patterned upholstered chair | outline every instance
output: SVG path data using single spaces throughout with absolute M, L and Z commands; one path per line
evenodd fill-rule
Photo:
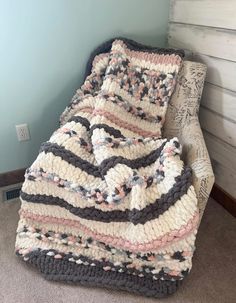
M 185 61 L 182 69 L 179 75 L 175 92 L 172 97 L 168 108 L 163 131 L 164 131 L 164 137 L 170 137 L 177 136 L 179 139 L 183 147 L 183 159 L 185 163 L 193 169 L 193 184 L 197 193 L 200 215 L 202 217 L 208 198 L 214 182 L 214 176 L 210 160 L 201 129 L 198 118 L 198 114 L 201 96 L 204 84 L 204 81 L 206 73 L 206 66 L 200 63 Z

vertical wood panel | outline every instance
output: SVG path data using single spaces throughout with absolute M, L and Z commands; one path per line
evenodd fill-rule
M 201 104 L 210 109 L 218 113 L 224 117 L 230 119 L 232 119 L 232 121 L 236 122 L 236 93 L 216 86 L 211 84 L 205 83 L 205 84 L 202 97 Z
M 199 0 L 172 0 L 171 2 L 170 21 L 199 25 L 218 27 L 230 29 L 236 29 L 236 11 L 235 0 Z
M 201 62 L 207 65 L 207 72 L 206 81 L 212 84 L 214 84 L 232 91 L 236 92 L 236 62 L 226 60 L 219 58 L 212 57 L 196 53 L 191 53 L 190 58 L 192 60 L 197 62 Z M 235 55 L 235 61 L 236 61 L 236 53 Z
M 200 120 L 201 127 L 220 139 L 225 142 L 235 147 L 236 147 L 236 124 L 229 121 L 205 108 L 201 107 L 199 116 Z
M 171 0 L 171 5 L 168 41 L 170 46 L 187 50 L 187 58 L 194 61 L 205 63 L 208 68 L 205 87 L 203 93 L 199 116 L 209 154 L 212 160 L 217 184 L 232 196 L 236 197 L 236 104 L 236 0 Z
M 236 175 L 236 148 L 233 147 L 214 136 L 209 133 L 205 131 L 203 131 L 204 138 L 209 152 L 210 157 L 219 163 L 220 163 L 225 167 L 229 169 L 234 170 Z
M 169 45 L 173 47 L 179 48 L 183 48 L 191 50 L 199 53 L 229 60 L 234 61 L 236 60 L 236 31 L 229 31 L 221 29 L 212 28 L 208 28 L 200 26 L 184 25 L 186 24 L 169 23 Z

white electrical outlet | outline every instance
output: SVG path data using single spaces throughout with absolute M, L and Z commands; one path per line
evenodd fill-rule
M 25 141 L 30 140 L 30 136 L 28 126 L 27 124 L 22 124 L 14 126 L 16 127 L 16 131 L 18 139 L 18 141 Z

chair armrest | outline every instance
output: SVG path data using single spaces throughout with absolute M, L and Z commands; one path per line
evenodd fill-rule
M 183 158 L 186 164 L 192 168 L 193 174 L 193 185 L 197 194 L 199 211 L 200 213 L 200 218 L 202 218 L 203 213 L 213 185 L 215 179 L 211 163 L 204 139 L 199 122 L 198 118 L 199 117 L 195 116 L 180 130 L 179 135 L 179 139 L 183 147 Z
M 202 218 L 203 213 L 210 193 L 215 180 L 208 152 L 205 143 L 199 122 L 198 117 L 196 116 L 189 116 L 185 121 L 184 125 L 180 127 L 175 124 L 174 121 L 170 124 L 169 123 L 165 131 L 169 135 L 166 137 L 171 137 L 176 136 L 179 140 L 182 145 L 183 150 L 182 154 L 182 158 L 185 164 L 192 168 L 193 174 L 193 185 L 195 189 L 197 195 L 200 218 Z
M 200 217 L 201 218 L 203 214 L 208 198 L 214 182 L 214 176 L 210 160 L 201 129 L 198 118 L 199 107 L 206 74 L 206 66 L 200 63 L 188 61 L 184 61 L 183 67 L 179 73 L 175 91 L 169 103 L 166 115 L 166 119 L 163 128 L 163 136 L 169 138 L 177 136 L 183 148 L 182 158 L 186 165 L 191 166 L 193 173 L 193 185 L 197 194 Z

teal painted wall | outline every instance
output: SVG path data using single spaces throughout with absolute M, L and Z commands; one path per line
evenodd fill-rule
M 29 166 L 36 157 L 40 143 L 48 139 L 53 130 L 57 128 L 59 116 L 76 90 L 81 84 L 86 62 L 91 51 L 100 43 L 114 36 L 125 36 L 152 45 L 164 46 L 166 41 L 169 1 L 164 0 L 53 0 L 0 0 L 0 172 L 8 171 Z M 18 143 L 15 130 L 15 124 L 28 123 L 31 135 L 31 141 Z

